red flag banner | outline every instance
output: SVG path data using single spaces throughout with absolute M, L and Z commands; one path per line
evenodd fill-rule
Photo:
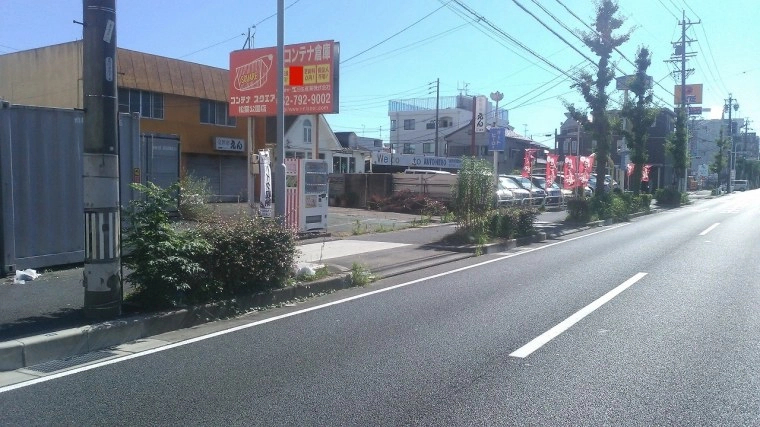
M 575 188 L 577 184 L 575 162 L 576 164 L 576 156 L 565 156 L 564 167 L 563 172 L 564 176 L 563 183 L 564 188 L 571 190 Z
M 642 169 L 642 182 L 648 182 L 649 180 L 649 173 L 652 166 L 651 164 L 646 164 L 648 165 L 644 165 Z
M 524 157 L 524 165 L 522 169 L 521 175 L 527 179 L 532 174 L 532 166 L 535 156 L 536 149 L 526 149 Z
M 548 154 L 546 162 L 546 187 L 547 191 L 551 187 L 555 180 L 557 175 L 557 169 L 558 155 L 554 154 Z
M 581 185 L 585 187 L 589 180 L 592 170 L 593 159 L 587 156 L 580 156 L 579 160 L 578 169 L 578 178 Z
M 632 174 L 634 169 L 634 164 L 632 163 L 628 163 L 626 167 L 627 175 L 629 178 Z

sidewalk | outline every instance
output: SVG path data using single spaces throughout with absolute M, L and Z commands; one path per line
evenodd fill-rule
M 351 286 L 350 271 L 355 263 L 377 277 L 389 277 L 475 256 L 473 251 L 462 251 L 434 244 L 455 230 L 454 224 L 425 223 L 420 216 L 353 209 L 330 208 L 328 234 L 299 242 L 300 263 L 326 265 L 333 275 L 329 278 L 237 301 L 238 307 L 221 304 L 174 310 L 160 313 L 138 314 L 125 305 L 125 312 L 120 318 L 107 322 L 92 322 L 82 315 L 83 288 L 81 284 L 82 266 L 43 272 L 40 278 L 22 285 L 15 285 L 6 278 L 0 284 L 0 371 L 6 371 L 66 358 L 235 315 L 242 308 L 268 305 Z M 567 226 L 561 223 L 566 212 L 546 212 L 541 214 L 536 225 L 544 236 L 554 237 L 588 228 Z

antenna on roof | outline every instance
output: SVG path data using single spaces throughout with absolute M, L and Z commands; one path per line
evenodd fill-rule
M 468 95 L 468 89 L 469 83 L 463 82 L 460 84 L 458 81 L 457 86 L 458 86 L 457 89 L 460 93 L 460 96 L 465 95 L 465 96 Z
M 253 43 L 256 30 L 256 26 L 254 25 L 248 28 L 248 34 L 245 42 L 242 49 L 247 49 L 245 48 L 252 49 L 253 47 Z M 253 30 L 253 33 L 250 31 Z

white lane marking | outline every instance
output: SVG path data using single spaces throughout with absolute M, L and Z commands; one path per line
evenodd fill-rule
M 380 289 L 315 306 L 291 312 L 224 330 L 193 338 L 121 357 L 103 361 L 23 382 L 6 386 L 0 388 L 0 394 L 17 389 L 57 379 L 113 364 L 164 351 L 198 342 L 283 319 L 340 304 L 422 282 L 475 268 L 492 263 L 544 249 L 620 228 L 628 225 L 631 223 L 624 223 L 591 233 L 552 243 L 528 250 L 510 254 L 475 264 L 436 274 Z
M 648 274 L 639 272 L 635 275 L 623 283 L 596 300 L 572 315 L 563 321 L 537 337 L 518 349 L 511 353 L 510 356 L 520 358 L 525 358 L 584 318 L 585 317 L 609 301 Z
M 718 226 L 721 223 L 716 223 L 712 225 L 699 234 L 699 236 L 703 236 L 707 234 Z

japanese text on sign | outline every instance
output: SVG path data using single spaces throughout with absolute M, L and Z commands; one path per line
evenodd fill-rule
M 336 113 L 338 108 L 337 91 L 334 82 L 336 75 L 337 57 L 339 44 L 332 41 L 315 42 L 285 46 L 283 52 L 283 76 L 285 85 L 284 106 L 286 114 L 305 114 Z M 274 68 L 276 64 L 276 47 L 235 51 L 230 54 L 230 96 L 229 100 L 231 116 L 276 115 L 276 77 Z M 290 85 L 290 67 L 294 67 L 294 85 Z

